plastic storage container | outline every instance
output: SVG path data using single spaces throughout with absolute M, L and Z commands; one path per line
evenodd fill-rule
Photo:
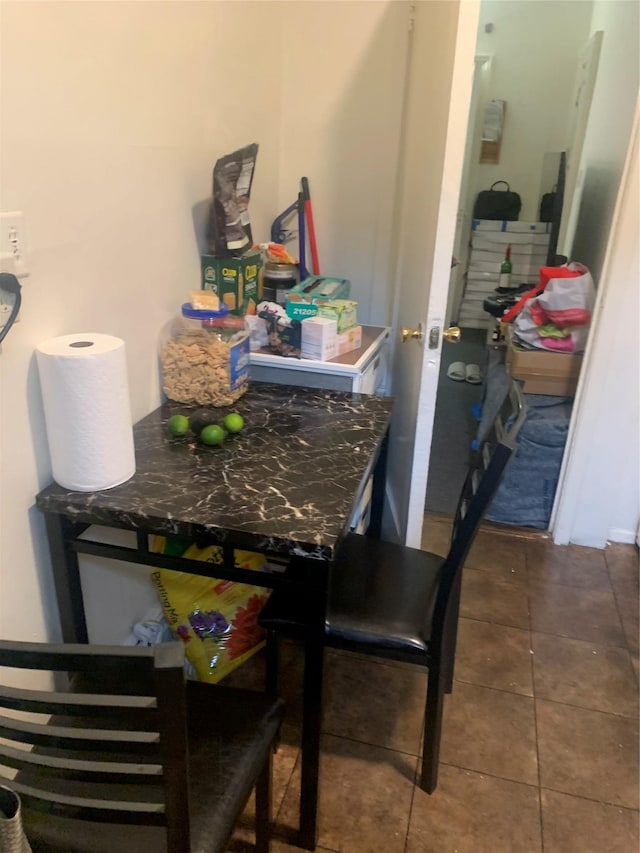
M 247 390 L 249 373 L 249 333 L 245 328 L 243 318 L 230 315 L 228 307 L 222 303 L 218 311 L 194 309 L 189 302 L 182 305 L 181 315 L 169 323 L 165 329 L 160 342 L 160 356 L 163 391 L 169 399 L 181 403 L 218 407 L 232 405 Z
M 283 307 L 286 305 L 286 298 L 288 291 L 298 283 L 298 272 L 296 266 L 292 264 L 272 262 L 267 262 L 264 269 L 263 288 L 263 298 L 268 301 L 277 303 Z

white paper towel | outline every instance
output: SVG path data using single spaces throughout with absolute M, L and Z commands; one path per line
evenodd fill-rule
M 37 359 L 42 391 L 47 432 L 54 479 L 61 487 L 78 491 L 93 491 L 111 488 L 124 482 L 135 473 L 135 461 L 124 340 L 109 335 L 92 333 L 68 335 L 47 340 L 37 347 Z

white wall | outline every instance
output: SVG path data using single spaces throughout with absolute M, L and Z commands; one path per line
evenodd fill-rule
M 260 142 L 251 208 L 256 234 L 267 234 L 278 192 L 280 64 L 268 60 L 281 53 L 282 35 L 277 9 L 268 3 L 2 3 L 1 210 L 22 209 L 30 236 L 30 277 L 24 280 L 22 316 L 3 343 L 0 358 L 0 457 L 2 484 L 0 499 L 0 636 L 37 640 L 57 633 L 57 619 L 42 519 L 34 506 L 35 495 L 51 475 L 34 353 L 35 346 L 45 338 L 75 331 L 99 331 L 120 336 L 126 340 L 133 415 L 136 420 L 160 403 L 155 355 L 158 329 L 177 309 L 190 288 L 199 286 L 199 257 L 192 210 L 210 195 L 214 159 L 250 141 Z
M 598 280 L 606 249 L 608 233 L 612 218 L 632 125 L 640 75 L 640 4 L 631 0 L 595 0 L 591 23 L 591 33 L 602 30 L 604 34 L 588 127 L 584 141 L 579 172 L 582 177 L 582 192 L 572 256 L 586 264 Z
M 603 547 L 607 540 L 635 542 L 640 518 L 640 403 L 640 305 L 638 284 L 640 275 L 638 235 L 640 231 L 638 192 L 640 186 L 638 124 L 640 114 L 637 107 L 635 113 L 635 129 L 627 162 L 627 175 L 618 200 L 612 236 L 605 258 L 595 314 L 598 322 L 597 331 L 590 340 L 575 405 L 577 414 L 569 439 L 570 452 L 565 460 L 566 489 L 558 509 L 553 529 L 555 541 Z
M 24 280 L 22 316 L 4 342 L 0 359 L 1 492 L 0 497 L 0 635 L 32 640 L 56 636 L 58 628 L 44 527 L 33 498 L 52 479 L 33 348 L 43 339 L 79 330 L 115 334 L 126 340 L 133 418 L 138 420 L 160 402 L 155 347 L 159 330 L 199 280 L 199 256 L 216 158 L 254 140 L 260 147 L 251 198 L 251 214 L 255 240 L 268 239 L 271 220 L 294 199 L 302 174 L 310 179 L 323 272 L 352 278 L 363 321 L 385 323 L 390 319 L 389 245 L 408 26 L 408 3 L 385 0 L 365 3 L 165 2 L 2 3 L 0 173 L 0 210 L 23 210 L 30 239 L 31 276 Z M 88 617 L 97 627 L 93 640 L 116 641 L 150 602 L 141 568 L 132 582 L 127 567 L 84 560 Z
M 390 321 L 389 283 L 392 275 L 389 247 L 394 202 L 409 19 L 408 3 L 403 0 L 364 2 L 318 0 L 314 2 L 288 3 L 286 9 L 284 28 L 282 122 L 280 157 L 280 201 L 282 211 L 296 198 L 301 175 L 309 176 L 314 213 L 321 273 L 351 279 L 351 295 L 358 301 L 360 321 L 382 326 Z
M 469 182 L 470 207 L 480 189 L 488 189 L 495 180 L 506 180 L 522 199 L 521 221 L 537 220 L 544 153 L 562 151 L 566 143 L 567 115 L 576 73 L 578 52 L 588 40 L 592 5 L 590 0 L 556 0 L 552 3 L 534 0 L 482 0 L 476 53 L 493 57 L 478 109 L 480 117 L 488 99 L 506 100 L 506 117 L 499 164 L 479 164 L 480 137 L 476 139 Z M 491 33 L 484 31 L 488 23 L 494 25 Z
M 580 170 L 585 177 L 572 257 L 585 263 L 592 271 L 596 282 L 606 291 L 599 295 L 598 313 L 600 325 L 597 336 L 589 345 L 569 440 L 571 452 L 566 455 L 562 477 L 567 479 L 567 488 L 556 510 L 553 528 L 555 541 L 602 546 L 608 540 L 634 542 L 640 518 L 638 440 L 640 433 L 638 408 L 640 352 L 640 307 L 638 303 L 638 136 L 629 161 L 625 195 L 618 195 L 637 106 L 639 88 L 640 8 L 636 2 L 595 0 L 591 31 L 603 30 L 604 34 L 589 123 L 582 152 Z M 619 207 L 619 220 L 609 235 L 616 203 Z

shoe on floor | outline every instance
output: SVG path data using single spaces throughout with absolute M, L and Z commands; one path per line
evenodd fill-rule
M 448 367 L 447 372 L 447 377 L 456 381 L 465 381 L 466 377 L 466 367 L 465 363 L 458 361 L 459 362 L 454 362 Z
M 465 370 L 465 378 L 467 383 L 474 384 L 482 384 L 482 379 L 479 365 L 475 364 L 467 364 Z

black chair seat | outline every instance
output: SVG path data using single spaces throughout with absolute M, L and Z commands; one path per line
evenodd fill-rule
M 225 850 L 238 814 L 244 807 L 253 787 L 250 781 L 258 776 L 265 754 L 276 737 L 284 712 L 284 702 L 250 691 L 190 682 L 186 686 L 188 715 L 191 839 L 192 853 L 211 853 Z M 111 824 L 58 817 L 24 808 L 25 831 L 35 853 L 113 853 L 130 850 L 136 853 L 163 853 L 167 850 L 166 833 L 163 827 Z M 86 793 L 86 785 L 60 780 L 48 786 L 68 795 Z M 88 681 L 80 681 L 74 686 L 77 692 L 83 691 Z M 113 791 L 120 797 L 127 789 L 120 786 Z M 114 728 L 114 722 L 103 721 L 104 728 Z M 86 721 L 78 717 L 74 725 L 82 726 Z
M 382 655 L 409 661 L 414 654 L 423 660 L 428 653 L 431 621 L 443 558 L 435 554 L 349 533 L 341 547 L 339 556 L 333 566 L 325 627 L 327 644 L 343 648 L 365 644 Z M 298 635 L 310 621 L 309 610 L 313 603 L 306 605 L 291 593 L 279 591 L 272 595 L 260 614 L 259 621 L 264 628 L 286 634 Z

